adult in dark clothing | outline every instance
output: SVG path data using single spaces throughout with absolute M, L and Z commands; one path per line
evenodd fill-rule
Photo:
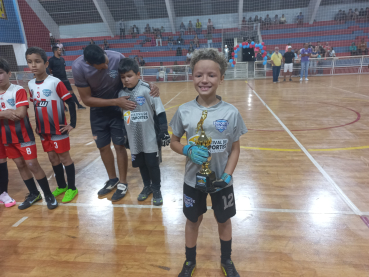
M 290 72 L 290 76 L 289 81 L 292 81 L 293 65 L 295 56 L 293 52 L 292 51 L 292 47 L 290 46 L 288 46 L 288 51 L 284 53 L 283 57 L 284 69 L 284 80 L 282 81 L 286 81 L 286 76 L 288 71 Z
M 62 51 L 59 47 L 55 46 L 52 49 L 54 56 L 49 59 L 49 67 L 48 67 L 51 74 L 62 81 L 72 96 L 72 98 L 77 105 L 78 109 L 86 109 L 85 107 L 80 104 L 75 94 L 74 93 L 70 83 L 67 77 L 65 68 L 66 64 L 64 58 L 60 56 Z
M 117 192 L 113 195 L 112 200 L 118 200 L 125 196 L 128 189 L 127 178 L 128 160 L 126 148 L 127 140 L 121 108 L 132 111 L 136 108 L 136 102 L 127 100 L 131 97 L 124 97 L 118 98 L 118 94 L 123 87 L 118 71 L 119 63 L 125 57 L 121 54 L 114 51 L 103 51 L 98 45 L 88 45 L 84 51 L 84 55 L 76 59 L 72 65 L 74 80 L 83 101 L 86 105 L 91 107 L 90 114 L 91 127 L 93 136 L 108 174 L 109 179 L 98 193 L 99 196 L 107 194 L 117 187 Z M 112 140 L 116 152 L 119 172 L 119 178 L 117 178 L 115 167 L 114 155 L 110 147 Z M 159 90 L 155 85 L 151 84 L 151 96 L 159 96 Z

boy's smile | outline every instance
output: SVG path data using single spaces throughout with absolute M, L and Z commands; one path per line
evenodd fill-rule
M 215 96 L 218 86 L 223 82 L 224 78 L 221 74 L 219 64 L 211 60 L 201 60 L 195 64 L 193 75 L 193 79 L 195 88 L 199 95 L 207 97 L 211 96 Z

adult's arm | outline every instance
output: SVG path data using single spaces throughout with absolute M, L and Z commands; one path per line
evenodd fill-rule
M 89 87 L 77 87 L 79 93 L 84 104 L 90 107 L 101 107 L 114 106 L 118 106 L 126 110 L 133 110 L 136 108 L 136 104 L 133 102 L 128 100 L 129 96 L 117 98 L 115 99 L 105 99 L 94 97 L 91 96 L 91 88 Z

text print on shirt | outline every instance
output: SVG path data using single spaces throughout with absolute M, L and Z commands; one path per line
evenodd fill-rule
M 124 119 L 128 126 L 131 122 L 144 122 L 148 120 L 149 118 L 149 116 L 148 111 L 140 112 L 134 112 L 128 111 L 124 113 Z
M 225 151 L 227 147 L 228 141 L 228 139 L 212 139 L 212 142 L 210 146 L 210 153 L 220 153 Z M 196 140 L 199 138 L 199 135 L 196 135 L 190 138 L 188 143 L 191 145 L 195 145 Z

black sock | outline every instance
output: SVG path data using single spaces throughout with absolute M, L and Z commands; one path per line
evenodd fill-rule
M 75 181 L 75 167 L 73 162 L 71 165 L 67 166 L 65 166 L 66 173 L 67 175 L 68 187 L 69 189 L 76 190 Z
M 67 185 L 65 180 L 64 173 L 64 169 L 62 164 L 60 163 L 59 165 L 55 166 L 53 166 L 53 168 L 58 187 L 61 188 L 66 188 Z
M 186 245 L 186 261 L 190 261 L 194 263 L 196 263 L 196 246 L 192 248 L 188 248 Z
M 44 193 L 44 195 L 45 197 L 51 194 L 52 194 L 50 189 L 48 181 L 46 177 L 45 175 L 45 177 L 39 180 L 36 181 L 39 183 L 39 184 L 41 188 Z
M 28 189 L 30 193 L 34 195 L 38 195 L 39 193 L 38 188 L 37 190 L 36 184 L 33 178 L 26 180 L 24 180 L 24 182 Z
M 9 179 L 8 173 L 7 162 L 0 164 L 0 196 L 3 192 L 7 192 L 8 186 L 8 177 Z
M 231 251 L 232 239 L 228 241 L 224 241 L 220 239 L 221 247 L 221 263 L 225 263 L 228 259 L 231 259 Z
M 144 165 L 139 167 L 141 175 L 144 185 L 144 187 L 150 187 L 151 183 L 150 177 L 150 173 L 149 170 L 146 165 Z
M 72 97 L 73 101 L 77 104 L 78 107 L 81 106 L 75 94 L 73 92 Z
M 119 181 L 119 178 L 117 177 L 112 179 L 111 180 L 110 178 L 108 182 L 112 182 L 113 183 L 114 181 L 114 184 Z
M 160 169 L 159 165 L 155 165 L 157 166 L 147 166 L 150 173 L 151 185 L 152 189 L 155 190 L 160 190 L 161 184 Z

